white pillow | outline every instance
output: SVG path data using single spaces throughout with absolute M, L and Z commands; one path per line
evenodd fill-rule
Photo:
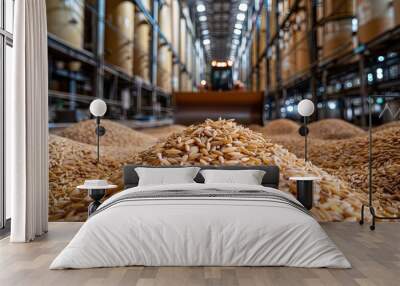
M 160 168 L 142 167 L 138 167 L 134 169 L 138 175 L 139 179 L 138 186 L 158 185 L 173 184 L 195 183 L 194 179 L 201 168 L 197 167 L 193 167 L 171 168 Z
M 265 171 L 259 170 L 221 170 L 209 169 L 207 170 L 203 170 L 200 172 L 204 178 L 206 184 L 211 183 L 227 183 L 242 184 L 257 185 L 261 185 L 263 178 L 265 174 Z

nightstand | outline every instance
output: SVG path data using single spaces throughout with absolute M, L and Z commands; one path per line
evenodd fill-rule
M 88 191 L 88 195 L 92 198 L 93 202 L 88 206 L 88 214 L 89 216 L 97 210 L 97 209 L 101 204 L 100 200 L 105 196 L 106 192 L 106 190 L 110 189 L 114 189 L 118 186 L 116 185 L 109 184 L 106 180 L 86 180 L 84 184 L 77 187 L 77 189 L 83 190 L 87 190 Z
M 297 187 L 297 200 L 304 205 L 303 206 L 309 210 L 312 209 L 313 205 L 313 189 L 314 181 L 317 181 L 321 179 L 318 177 L 307 176 L 303 177 L 290 177 L 289 180 L 296 181 Z

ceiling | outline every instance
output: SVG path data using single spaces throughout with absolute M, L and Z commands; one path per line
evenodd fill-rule
M 209 60 L 225 60 L 229 59 L 237 48 L 241 36 L 237 30 L 235 32 L 239 34 L 234 34 L 235 24 L 239 24 L 237 27 L 243 26 L 247 18 L 247 12 L 248 0 L 189 0 L 188 5 L 190 8 L 193 21 L 197 28 L 197 32 L 201 39 L 205 48 Z M 237 15 L 241 13 L 246 19 L 241 20 L 237 20 Z M 236 37 L 236 41 L 232 39 Z

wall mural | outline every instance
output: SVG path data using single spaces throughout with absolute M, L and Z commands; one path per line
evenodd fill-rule
M 87 217 L 87 207 L 91 201 L 86 191 L 75 189 L 87 179 L 105 179 L 119 187 L 111 191 L 106 196 L 122 190 L 122 168 L 124 164 L 132 163 L 156 166 L 163 165 L 221 164 L 232 165 L 238 164 L 249 165 L 276 164 L 281 170 L 280 191 L 296 194 L 296 184 L 288 177 L 309 175 L 321 177 L 321 182 L 316 182 L 313 213 L 319 221 L 354 221 L 359 219 L 361 205 L 368 201 L 368 132 L 350 123 L 340 119 L 325 119 L 309 123 L 308 146 L 308 163 L 304 162 L 304 138 L 298 134 L 300 123 L 289 119 L 277 119 L 263 127 L 258 125 L 243 126 L 232 120 L 208 120 L 189 127 L 179 125 L 139 130 L 135 130 L 114 121 L 102 120 L 101 124 L 106 128 L 106 134 L 100 138 L 100 160 L 97 164 L 95 120 L 82 121 L 62 130 L 51 131 L 49 142 L 50 158 L 50 171 L 49 217 L 51 221 L 84 221 Z M 374 204 L 379 215 L 390 216 L 399 216 L 400 209 L 400 121 L 396 120 L 373 128 L 373 176 Z M 387 105 L 381 107 L 380 117 L 389 116 L 386 111 L 390 109 L 391 117 L 398 117 L 399 113 L 395 107 Z
M 50 171 L 49 215 L 50 221 L 85 221 L 90 200 L 86 190 L 76 189 L 88 179 L 105 179 L 119 187 L 108 191 L 107 197 L 122 190 L 122 167 L 128 163 L 155 165 L 228 164 L 258 165 L 275 164 L 280 167 L 280 191 L 296 194 L 296 182 L 289 177 L 310 175 L 322 178 L 316 182 L 313 213 L 319 221 L 355 221 L 360 219 L 361 206 L 368 203 L 369 156 L 368 111 L 365 94 L 375 94 L 372 104 L 373 134 L 372 167 L 374 203 L 379 215 L 392 217 L 400 215 L 400 102 L 399 98 L 400 56 L 399 49 L 400 1 L 268 1 L 241 2 L 242 11 L 236 15 L 235 29 L 223 29 L 237 9 L 224 1 L 215 6 L 193 1 L 159 1 L 154 7 L 151 1 L 104 1 L 105 5 L 97 5 L 99 1 L 54 1 L 47 1 L 47 16 L 49 27 L 49 122 L 56 123 L 81 121 L 63 129 L 50 129 Z M 176 122 L 191 126 L 176 125 L 149 129 L 133 130 L 119 121 L 101 120 L 107 132 L 100 139 L 100 159 L 97 163 L 96 121 L 89 119 L 88 102 L 97 97 L 111 103 L 105 118 L 137 119 L 142 122 L 175 116 Z M 307 129 L 300 116 L 299 101 L 313 94 L 318 103 L 303 114 L 310 117 Z M 253 125 L 243 126 L 230 118 L 251 122 L 260 121 L 263 110 L 267 118 L 285 118 L 269 121 L 267 126 Z M 156 42 L 151 31 L 161 31 L 164 39 Z M 151 18 L 153 7 L 160 8 L 155 19 Z M 304 149 L 308 129 L 307 162 Z M 389 94 L 397 96 L 397 101 L 387 100 Z M 206 121 L 220 116 L 226 120 Z M 220 17 L 205 17 L 216 12 Z

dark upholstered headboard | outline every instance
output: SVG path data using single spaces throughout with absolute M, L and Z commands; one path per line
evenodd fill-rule
M 270 187 L 278 189 L 279 183 L 279 168 L 276 166 L 197 166 L 203 169 L 209 169 L 232 170 L 246 170 L 251 169 L 262 170 L 266 172 L 263 178 L 262 183 L 263 186 Z M 136 167 L 152 167 L 150 166 L 129 165 L 125 165 L 123 169 L 124 187 L 125 189 L 135 187 L 138 185 L 139 178 L 135 170 Z M 200 173 L 194 178 L 197 183 L 204 183 L 204 179 Z M 156 168 L 181 168 L 185 166 L 162 166 Z

